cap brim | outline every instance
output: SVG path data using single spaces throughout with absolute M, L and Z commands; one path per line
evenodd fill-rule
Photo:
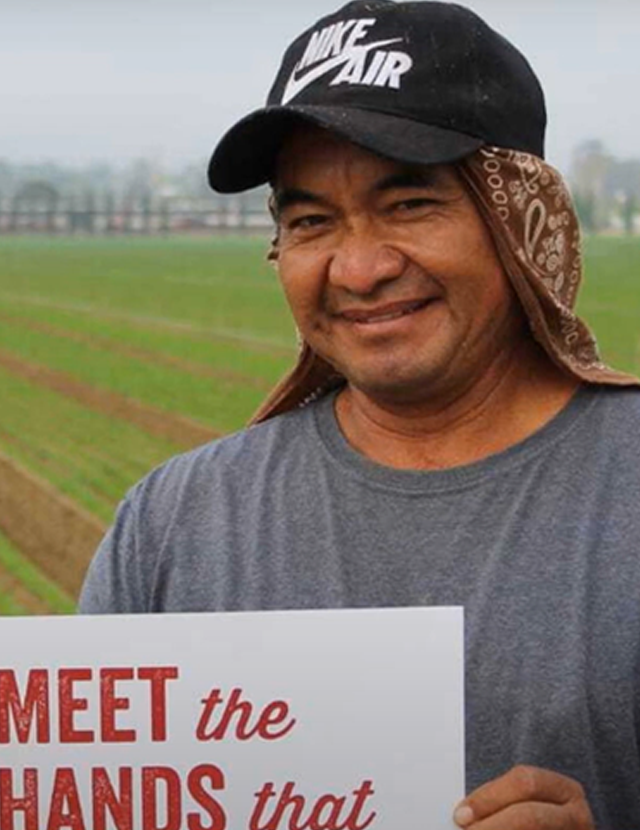
M 278 154 L 285 138 L 295 124 L 304 121 L 328 129 L 362 147 L 389 158 L 407 163 L 432 164 L 452 162 L 472 153 L 485 143 L 482 139 L 462 133 L 388 114 L 363 109 L 306 105 L 283 107 L 268 107 L 254 112 L 244 118 L 228 131 L 215 149 L 208 168 L 208 179 L 212 188 L 221 193 L 239 192 L 261 185 L 272 178 Z

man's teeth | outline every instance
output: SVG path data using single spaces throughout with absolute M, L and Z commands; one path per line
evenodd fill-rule
M 374 323 L 390 321 L 412 313 L 426 305 L 426 302 L 421 301 L 399 310 L 373 316 L 366 315 L 356 319 L 356 322 L 363 323 Z
M 382 322 L 399 318 L 413 311 L 413 309 L 407 309 L 407 310 L 391 313 L 386 314 L 374 317 L 370 317 L 362 322 Z

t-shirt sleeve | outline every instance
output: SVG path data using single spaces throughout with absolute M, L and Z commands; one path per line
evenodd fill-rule
M 78 613 L 83 614 L 142 613 L 147 612 L 149 601 L 139 554 L 136 505 L 130 494 L 121 504 L 117 512 L 115 521 L 101 542 L 88 569 L 78 603 Z

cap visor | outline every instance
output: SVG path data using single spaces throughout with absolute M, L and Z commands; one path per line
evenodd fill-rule
M 409 163 L 426 164 L 449 163 L 470 154 L 486 143 L 482 139 L 465 134 L 388 114 L 363 109 L 302 105 L 282 107 L 270 107 L 255 111 L 240 121 L 226 133 L 215 150 L 208 168 L 209 183 L 214 190 L 221 193 L 239 192 L 261 185 L 271 179 L 282 143 L 294 125 L 303 121 L 325 128 L 369 150 L 392 159 Z

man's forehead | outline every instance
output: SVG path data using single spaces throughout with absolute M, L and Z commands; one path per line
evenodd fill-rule
M 457 178 L 450 164 L 425 165 L 389 158 L 356 144 L 333 132 L 311 124 L 302 123 L 293 128 L 282 144 L 271 184 L 276 191 L 302 176 L 319 179 L 340 169 L 364 171 L 384 189 L 394 186 L 433 186 L 446 184 Z

